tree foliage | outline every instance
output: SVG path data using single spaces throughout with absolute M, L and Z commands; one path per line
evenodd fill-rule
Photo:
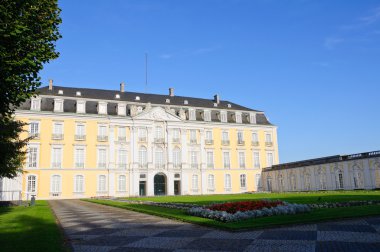
M 38 74 L 43 68 L 43 64 L 58 57 L 59 53 L 55 49 L 56 45 L 55 43 L 61 36 L 57 27 L 61 22 L 60 15 L 60 10 L 58 7 L 57 0 L 1 0 L 0 5 L 0 115 L 5 116 L 10 116 L 19 105 L 27 99 L 30 98 L 41 84 Z
M 38 74 L 43 69 L 43 65 L 53 59 L 57 58 L 59 54 L 56 50 L 56 42 L 61 36 L 59 32 L 58 27 L 61 21 L 57 0 L 1 0 L 0 3 L 0 177 L 14 178 L 20 171 L 25 158 L 25 148 L 30 138 L 20 139 L 20 135 L 23 131 L 25 123 L 13 119 L 14 110 L 29 98 L 35 95 L 36 90 L 41 84 L 40 78 Z

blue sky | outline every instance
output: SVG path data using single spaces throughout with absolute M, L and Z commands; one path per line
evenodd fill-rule
M 82 1 L 60 1 L 63 22 L 61 26 L 62 39 L 58 43 L 60 58 L 47 65 L 41 74 L 45 84 L 51 77 L 56 85 L 113 89 L 118 89 L 120 81 L 126 81 L 126 90 L 133 91 L 167 94 L 169 87 L 174 87 L 177 95 L 211 98 L 216 92 L 225 100 L 229 100 L 255 109 L 264 110 L 272 123 L 278 125 L 280 161 L 287 162 L 328 155 L 356 153 L 380 149 L 380 112 L 379 108 L 380 82 L 380 1 L 367 1 L 326 0 L 317 1 L 299 0 L 246 0 L 202 0 L 176 1 L 138 0 L 134 1 L 120 0 L 106 1 L 86 0 Z M 149 86 L 145 88 L 145 53 L 148 53 Z

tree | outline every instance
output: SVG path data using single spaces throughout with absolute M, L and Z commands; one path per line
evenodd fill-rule
M 56 50 L 56 42 L 61 36 L 59 32 L 58 27 L 61 21 L 57 0 L 1 0 L 0 5 L 0 142 L 0 177 L 6 177 L 11 178 L 17 175 L 25 158 L 25 153 L 24 149 L 29 139 L 20 140 L 19 135 L 23 130 L 24 123 L 13 120 L 14 110 L 29 98 L 35 95 L 36 90 L 41 84 L 39 73 L 44 67 L 42 66 L 60 55 Z

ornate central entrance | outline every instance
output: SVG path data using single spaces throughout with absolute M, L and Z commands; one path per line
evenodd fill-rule
M 162 195 L 166 195 L 166 176 L 163 174 L 156 174 L 154 177 L 154 195 L 158 195 L 156 196 Z

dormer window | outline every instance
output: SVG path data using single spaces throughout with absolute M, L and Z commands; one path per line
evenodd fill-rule
M 256 124 L 256 115 L 253 113 L 251 113 L 249 119 L 250 117 L 250 123 L 252 124 Z
M 211 111 L 207 110 L 205 110 L 204 113 L 204 121 L 211 121 Z
M 76 91 L 76 96 L 81 96 L 81 92 L 80 91 Z
M 54 112 L 63 112 L 63 104 L 64 100 L 62 99 L 54 99 Z
M 143 107 L 139 106 L 138 105 L 137 110 L 138 112 L 142 112 L 143 111 Z
M 220 114 L 220 118 L 221 122 L 227 122 L 227 112 L 225 111 L 221 111 Z
M 188 105 L 188 100 L 184 100 L 184 104 L 187 105 Z
M 58 94 L 61 95 L 63 95 L 63 90 L 58 90 Z
M 136 96 L 135 100 L 138 101 L 140 101 L 140 97 L 138 96 Z
M 105 102 L 99 102 L 98 105 L 98 114 L 107 114 L 107 103 Z
M 214 107 L 217 107 L 217 103 L 213 103 Z
M 75 112 L 80 113 L 85 113 L 85 107 L 86 101 L 82 100 L 78 100 L 77 102 L 77 106 L 76 107 L 77 111 Z
M 230 104 L 228 104 L 227 107 L 230 108 L 233 106 Z
M 120 94 L 116 94 L 115 97 L 116 99 L 120 99 Z
M 236 123 L 242 123 L 242 116 L 241 112 L 235 112 L 235 119 Z
M 189 120 L 196 120 L 196 113 L 195 109 L 189 109 Z
M 41 99 L 39 98 L 32 98 L 31 101 L 31 106 L 30 110 L 36 111 L 40 111 L 41 109 Z
M 117 108 L 117 112 L 119 116 L 125 116 L 126 114 L 126 105 L 124 104 L 118 104 Z
M 170 103 L 170 99 L 166 99 L 165 103 L 166 101 L 166 103 Z

